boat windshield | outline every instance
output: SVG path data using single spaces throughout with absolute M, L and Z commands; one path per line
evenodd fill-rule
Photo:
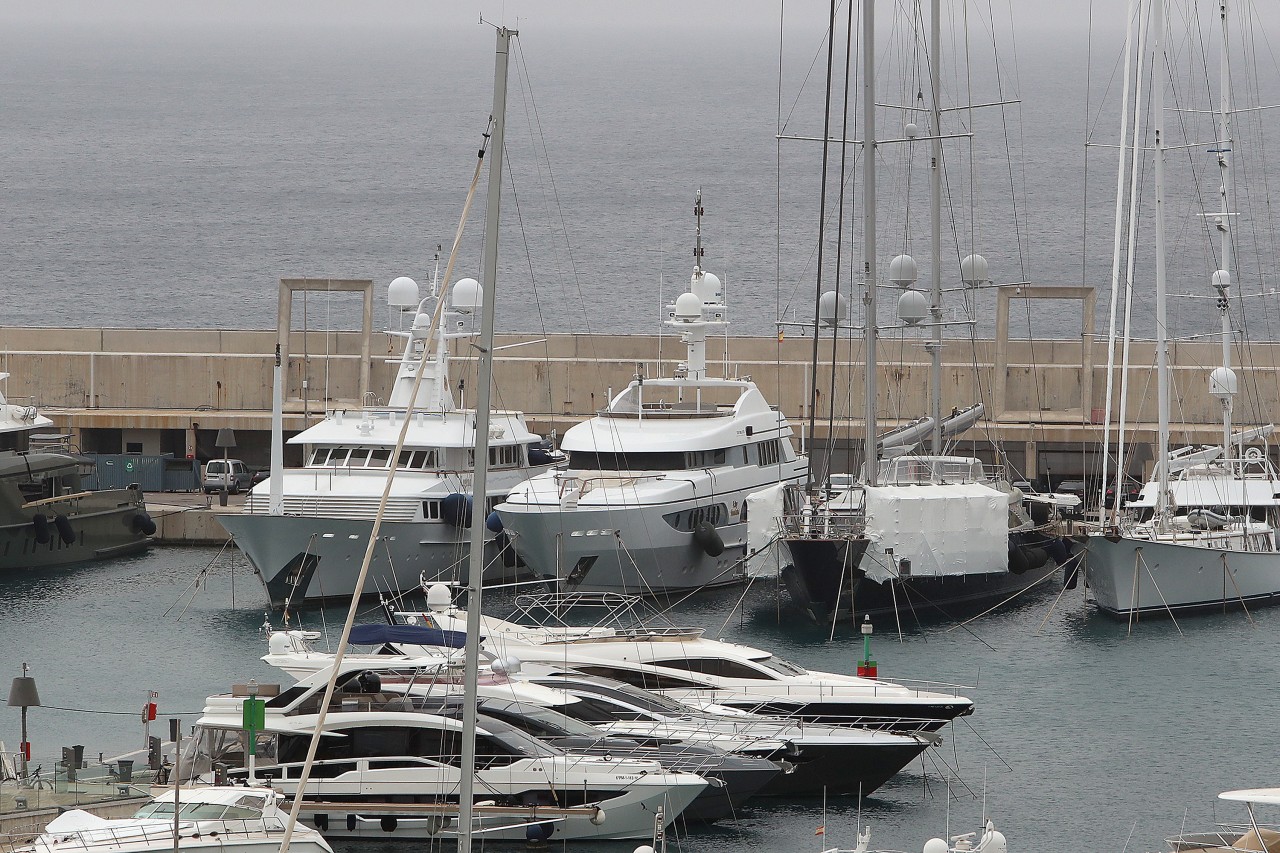
M 242 797 L 233 804 L 198 802 L 184 802 L 180 804 L 179 817 L 191 820 L 249 820 L 262 818 L 263 797 Z M 169 801 L 156 801 L 143 806 L 133 817 L 138 818 L 160 819 L 174 816 L 174 803 Z

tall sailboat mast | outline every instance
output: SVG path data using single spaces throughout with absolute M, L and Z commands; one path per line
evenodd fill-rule
M 462 761 L 459 796 L 458 852 L 471 852 L 475 767 L 475 734 L 477 723 L 479 636 L 481 628 L 481 599 L 489 458 L 488 444 L 490 421 L 492 365 L 500 203 L 504 146 L 506 96 L 510 39 L 519 32 L 499 26 L 496 36 L 493 118 L 483 258 L 481 335 L 477 368 L 478 384 L 475 415 L 475 440 L 465 653 Z
M 1152 79 L 1152 108 L 1155 155 L 1155 239 L 1156 299 L 1155 314 L 1158 421 L 1158 431 L 1155 451 L 1156 479 L 1158 487 L 1155 524 L 1157 531 L 1164 531 L 1169 503 L 1169 469 L 1168 460 L 1170 400 L 1166 314 L 1167 291 L 1166 286 L 1165 192 L 1165 77 L 1167 73 L 1164 0 L 1158 0 L 1153 4 L 1152 29 L 1154 40 Z
M 874 487 L 878 482 L 878 452 L 876 410 L 877 396 L 877 333 L 876 192 L 875 88 L 874 83 L 875 62 L 874 49 L 874 0 L 863 0 L 863 113 L 864 133 L 863 162 L 865 313 L 865 483 Z
M 930 184 L 931 256 L 931 293 L 930 312 L 932 325 L 932 340 L 925 345 L 931 355 L 930 374 L 930 416 L 933 420 L 931 450 L 934 455 L 941 455 L 943 442 L 941 391 L 942 338 L 943 326 L 941 263 L 941 212 L 942 200 L 941 177 L 942 148 L 940 74 L 940 8 L 941 0 L 932 0 L 929 68 L 931 95 L 931 116 L 932 126 Z
M 1215 148 L 1220 176 L 1220 213 L 1216 218 L 1221 240 L 1219 268 L 1212 276 L 1212 283 L 1218 294 L 1222 339 L 1222 367 L 1211 374 L 1211 391 L 1221 402 L 1223 422 L 1223 454 L 1228 460 L 1232 455 L 1232 420 L 1233 398 L 1236 388 L 1235 376 L 1231 369 L 1231 347 L 1233 342 L 1229 306 L 1232 265 L 1233 261 L 1231 226 L 1232 210 L 1230 158 L 1232 149 L 1230 67 L 1229 60 L 1228 0 L 1221 0 L 1219 7 L 1221 34 L 1220 57 L 1220 85 L 1219 126 Z

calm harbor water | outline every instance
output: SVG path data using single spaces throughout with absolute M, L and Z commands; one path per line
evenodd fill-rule
M 883 676 L 964 684 L 977 705 L 975 715 L 944 731 L 944 743 L 861 805 L 879 843 L 909 852 L 945 830 L 949 814 L 953 833 L 977 828 L 985 806 L 1016 850 L 1158 850 L 1163 836 L 1213 820 L 1215 795 L 1222 790 L 1273 784 L 1280 737 L 1268 711 L 1278 677 L 1274 641 L 1280 610 L 1190 619 L 1140 624 L 1133 632 L 1090 611 L 1075 590 L 1060 596 L 1056 587 L 966 626 L 905 627 L 900 639 L 888 624 L 878 624 L 873 650 Z M 30 712 L 36 755 L 55 756 L 59 746 L 82 743 L 91 755 L 134 749 L 143 741 L 137 714 L 148 690 L 160 691 L 160 714 L 194 722 L 206 696 L 245 679 L 282 680 L 257 658 L 264 653 L 262 593 L 241 557 L 215 549 L 164 547 L 141 556 L 73 570 L 37 572 L 4 579 L 2 612 L 5 659 L 15 675 L 22 660 L 31 663 L 44 705 L 120 714 L 83 713 L 46 707 Z M 678 607 L 676 621 L 774 651 L 809 667 L 851 672 L 861 651 L 860 640 L 843 627 L 834 638 L 786 613 L 779 623 L 772 589 L 760 586 L 698 596 Z M 822 800 L 766 802 L 748 808 L 739 819 L 679 840 L 688 851 L 797 851 L 855 843 L 858 804 L 849 798 L 829 801 L 826 839 L 812 835 L 822 821 Z M 303 613 L 305 627 L 336 633 L 346 608 Z M 0 738 L 12 746 L 19 740 L 17 711 L 0 712 Z M 498 592 L 487 597 L 485 610 L 500 614 L 511 599 Z M 1215 811 L 1223 819 L 1240 817 L 1228 806 Z M 353 849 L 395 849 L 396 844 L 369 844 Z M 597 846 L 602 850 L 631 850 L 626 844 Z

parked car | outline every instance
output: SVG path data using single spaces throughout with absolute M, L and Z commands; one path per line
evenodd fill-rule
M 1120 507 L 1122 507 L 1138 499 L 1141 494 L 1143 484 L 1132 478 L 1126 478 L 1121 495 Z M 1112 509 L 1115 505 L 1115 486 L 1109 486 L 1104 493 L 1102 502 L 1105 509 Z
M 1063 480 L 1057 484 L 1053 491 L 1054 493 L 1074 495 L 1080 499 L 1080 504 L 1072 511 L 1063 513 L 1072 517 L 1083 518 L 1085 514 L 1087 486 L 1083 480 Z
M 252 474 L 243 461 L 235 459 L 213 460 L 206 463 L 202 483 L 204 492 L 209 493 L 223 491 L 224 485 L 227 491 L 234 494 L 251 487 L 252 483 Z

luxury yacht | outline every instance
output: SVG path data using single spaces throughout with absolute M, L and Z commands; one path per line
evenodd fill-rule
M 615 679 L 689 703 L 710 702 L 742 710 L 817 722 L 903 731 L 933 731 L 956 717 L 972 713 L 974 704 L 953 686 L 935 685 L 908 686 L 900 683 L 828 672 L 810 671 L 761 649 L 705 638 L 703 628 L 645 623 L 618 624 L 620 613 L 640 614 L 640 604 L 633 598 L 607 594 L 596 596 L 584 593 L 573 596 L 519 596 L 519 614 L 511 621 L 482 616 L 483 646 L 498 658 L 514 657 L 527 665 L 536 664 Z M 465 630 L 466 613 L 452 604 L 446 587 L 438 584 L 428 590 L 427 611 L 392 611 L 393 622 L 452 631 Z M 559 613 L 597 603 L 613 623 L 583 628 L 552 621 Z M 406 643 L 399 648 L 410 654 L 423 649 Z
M 162 853 L 177 850 L 193 853 L 270 853 L 280 849 L 288 818 L 287 810 L 280 809 L 283 799 L 279 792 L 270 788 L 200 787 L 163 792 L 129 818 L 107 819 L 76 808 L 57 815 L 30 845 L 17 848 L 17 853 L 83 853 L 92 849 L 109 853 Z M 290 849 L 302 853 L 333 853 L 317 830 L 299 825 L 292 836 Z
M 12 404 L 0 393 L 0 571 L 66 565 L 117 556 L 147 549 L 158 527 L 147 512 L 142 490 L 136 485 L 123 489 L 88 491 L 82 486 L 82 467 L 88 461 L 68 453 L 29 450 L 32 432 L 52 426 L 52 421 L 38 413 L 34 407 Z M 0 373 L 0 382 L 8 378 L 8 373 Z
M 471 335 L 452 330 L 479 306 L 479 284 L 463 278 L 452 287 L 451 311 L 439 306 L 439 321 L 433 330 L 432 315 L 423 312 L 430 301 L 444 299 L 434 282 L 431 295 L 420 301 L 417 283 L 403 276 L 390 283 L 387 297 L 393 313 L 414 315 L 409 331 L 388 331 L 405 342 L 387 406 L 326 413 L 324 420 L 287 441 L 303 448 L 304 465 L 280 472 L 283 502 L 277 514 L 270 509 L 271 480 L 258 484 L 246 499 L 241 512 L 218 517 L 261 577 L 273 605 L 352 595 L 390 469 L 394 467 L 394 477 L 370 571 L 367 592 L 412 588 L 422 577 L 465 582 L 469 549 L 476 412 L 456 407 L 449 382 L 449 341 Z M 496 411 L 490 414 L 487 506 L 492 506 L 524 479 L 553 468 L 558 459 L 526 425 L 523 413 Z M 486 581 L 507 577 L 515 571 L 514 554 L 503 549 L 501 540 L 491 535 L 486 550 Z M 392 457 L 405 417 L 410 421 L 403 448 L 393 463 Z M 436 343 L 429 355 L 423 352 L 432 337 Z
M 454 834 L 464 725 L 456 716 L 431 713 L 430 701 L 409 694 L 408 686 L 429 680 L 436 673 L 416 670 L 375 673 L 345 666 L 327 713 L 314 767 L 304 793 L 308 821 L 330 836 L 420 838 Z M 495 840 L 637 839 L 650 837 L 659 807 L 670 823 L 704 790 L 707 781 L 696 775 L 666 771 L 658 762 L 569 753 L 550 746 L 497 719 L 485 719 L 475 730 L 478 831 Z M 330 674 L 326 670 L 267 700 L 264 730 L 258 735 L 255 774 L 287 794 L 295 793 Z M 252 780 L 244 754 L 243 695 L 210 696 L 182 763 L 189 773 L 207 778 L 224 771 L 229 778 Z
M 542 473 L 514 489 L 497 508 L 499 524 L 522 560 L 535 574 L 558 581 L 567 589 L 654 594 L 726 584 L 743 579 L 747 537 L 746 496 L 770 484 L 799 482 L 805 475 L 807 461 L 795 452 L 787 419 L 769 404 L 750 377 L 716 378 L 709 376 L 706 351 L 707 332 L 727 325 L 724 293 L 719 278 L 701 268 L 701 194 L 694 208 L 699 220 L 695 267 L 689 289 L 668 306 L 666 324 L 678 331 L 688 350 L 671 377 L 649 377 L 641 373 L 596 416 L 566 431 L 559 448 L 569 457 L 566 470 Z

